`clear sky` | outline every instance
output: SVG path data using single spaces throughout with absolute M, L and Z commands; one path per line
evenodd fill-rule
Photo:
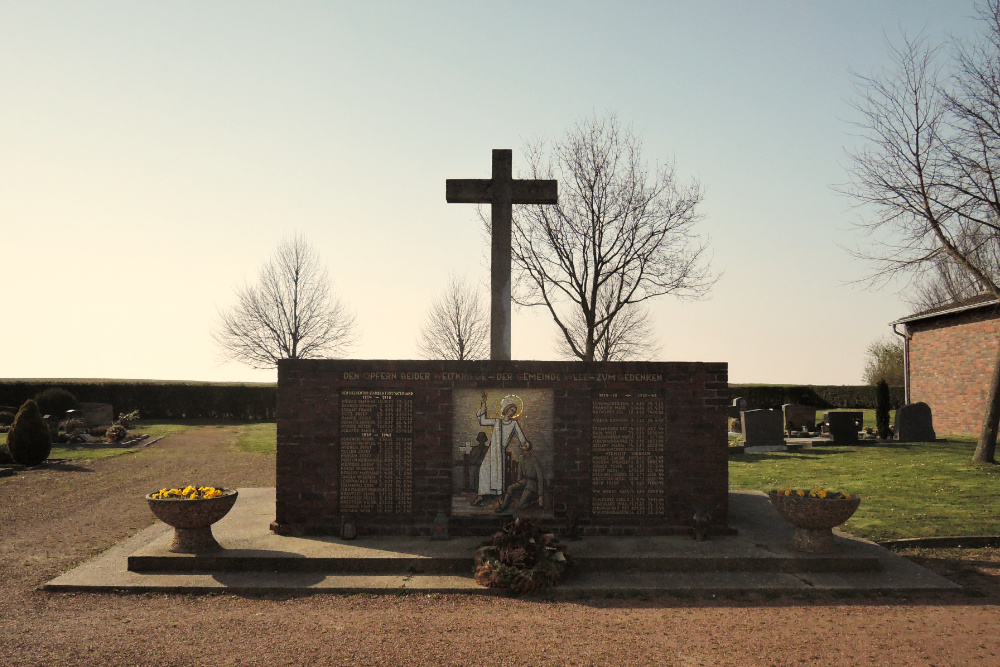
M 725 273 L 708 300 L 690 303 L 665 297 L 652 303 L 663 360 L 729 361 L 730 382 L 859 384 L 867 345 L 910 309 L 892 289 L 875 292 L 849 284 L 867 271 L 841 247 L 856 244 L 853 203 L 831 188 L 845 182 L 846 148 L 852 146 L 851 71 L 870 73 L 886 63 L 885 37 L 923 31 L 934 40 L 970 35 L 976 28 L 973 2 L 934 0 L 567 2 L 36 2 L 0 0 L 0 269 L 4 285 L 0 321 L 0 377 L 273 381 L 277 374 L 221 361 L 209 335 L 218 310 L 233 303 L 233 287 L 254 275 L 282 238 L 300 231 L 319 250 L 340 296 L 355 309 L 362 336 L 350 357 L 415 359 L 418 328 L 451 271 L 488 285 L 488 249 L 473 206 L 445 203 L 445 178 L 489 178 L 491 148 L 513 148 L 515 171 L 524 169 L 524 141 L 558 136 L 580 118 L 612 109 L 641 136 L 650 163 L 675 160 L 679 176 L 698 178 L 706 188 L 702 231 L 711 237 L 714 269 Z M 553 328 L 543 312 L 518 310 L 513 320 L 514 359 L 554 359 Z

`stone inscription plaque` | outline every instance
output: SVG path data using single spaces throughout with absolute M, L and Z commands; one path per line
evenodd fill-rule
M 374 515 L 407 514 L 412 512 L 413 431 L 413 392 L 396 390 L 353 390 L 343 389 L 340 398 L 340 440 L 341 454 L 340 477 L 340 511 L 344 514 Z
M 596 394 L 592 400 L 592 513 L 596 516 L 665 516 L 664 421 L 664 401 L 660 392 L 619 391 Z

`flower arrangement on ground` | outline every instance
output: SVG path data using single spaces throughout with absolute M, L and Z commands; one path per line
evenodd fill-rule
M 475 582 L 490 588 L 505 588 L 515 593 L 521 593 L 539 590 L 558 584 L 569 563 L 565 547 L 544 527 L 522 517 L 504 526 L 502 530 L 494 534 L 475 554 Z
M 832 491 L 828 491 L 821 487 L 816 489 L 775 489 L 770 492 L 778 495 L 816 498 L 837 500 L 840 499 L 852 499 L 851 493 L 844 493 Z
M 152 493 L 150 497 L 154 499 L 169 500 L 184 500 L 207 499 L 215 498 L 222 495 L 223 489 L 212 487 L 196 487 L 189 485 L 182 489 L 176 488 L 168 489 L 164 488 L 157 492 Z

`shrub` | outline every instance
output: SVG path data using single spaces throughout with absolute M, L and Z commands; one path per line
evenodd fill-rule
M 896 385 L 902 385 L 904 381 L 904 344 L 900 338 L 890 336 L 880 338 L 870 344 L 866 351 L 866 363 L 863 373 L 864 383 L 875 386 L 881 379 Z
M 15 416 L 15 412 L 5 411 L 0 411 L 0 426 L 9 426 L 13 423 Z
M 849 386 L 827 385 L 786 385 L 774 386 L 752 385 L 729 385 L 730 397 L 742 397 L 746 399 L 749 409 L 778 409 L 785 403 L 795 403 L 812 406 L 818 409 L 874 409 L 876 405 L 876 386 L 862 385 Z M 891 409 L 897 408 L 904 403 L 904 391 L 902 386 L 890 386 Z
M 890 396 L 888 383 L 883 379 L 878 381 L 876 397 L 876 426 L 878 437 L 884 440 L 889 438 L 890 434 L 889 424 L 890 404 Z
M 109 427 L 108 427 L 105 434 L 109 442 L 121 442 L 127 437 L 128 433 L 126 428 L 120 424 L 115 424 Z
M 106 437 L 108 426 L 96 426 L 98 427 L 93 427 L 88 430 L 88 434 L 92 436 L 101 438 Z
M 74 382 L 62 385 L 75 395 L 79 401 L 105 403 L 115 406 L 116 413 L 140 410 L 144 419 L 230 419 L 248 421 L 274 421 L 276 413 L 276 385 L 250 385 L 160 382 L 107 381 L 103 382 Z M 21 381 L 0 380 L 0 410 L 5 406 L 19 406 L 23 401 L 48 388 L 50 384 Z
M 737 433 L 741 433 L 741 419 L 737 418 L 731 418 L 729 421 L 729 431 Z
M 77 399 L 71 392 L 59 387 L 50 387 L 35 396 L 35 402 L 41 415 L 49 415 L 55 418 L 61 418 L 68 410 L 77 408 L 78 403 Z
M 83 430 L 85 424 L 82 419 L 74 418 L 59 423 L 59 428 L 65 432 L 74 434 Z
M 21 407 L 8 434 L 7 449 L 11 458 L 14 462 L 28 466 L 38 465 L 45 461 L 51 451 L 51 441 L 49 427 L 43 419 L 37 404 L 32 400 L 28 400 Z
M 128 413 L 121 413 L 115 423 L 120 425 L 127 429 L 131 429 L 140 418 L 140 414 L 139 410 L 134 410 Z

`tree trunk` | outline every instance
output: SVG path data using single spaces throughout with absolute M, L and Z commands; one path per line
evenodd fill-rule
M 972 460 L 977 463 L 995 463 L 995 452 L 1000 421 L 1000 346 L 998 346 L 997 357 L 995 362 L 988 396 L 987 407 L 978 444 Z

